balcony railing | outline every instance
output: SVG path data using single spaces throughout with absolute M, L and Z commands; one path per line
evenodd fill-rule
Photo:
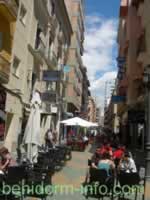
M 12 15 L 16 18 L 18 13 L 19 4 L 19 0 L 0 0 L 0 5 L 5 5 L 9 10 Z
M 6 60 L 3 55 L 0 54 L 0 80 L 1 82 L 6 84 L 7 82 L 8 84 L 9 78 L 10 68 L 10 64 L 9 61 Z

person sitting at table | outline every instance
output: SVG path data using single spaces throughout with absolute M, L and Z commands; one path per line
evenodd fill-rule
M 90 176 L 90 168 L 96 168 L 97 170 L 97 166 L 100 159 L 100 155 L 96 153 L 94 154 L 93 155 L 89 161 L 88 159 L 88 168 L 86 174 L 85 180 L 83 184 L 84 184 L 88 183 Z
M 120 145 L 119 145 L 115 151 L 113 153 L 113 159 L 115 163 L 116 167 L 117 168 L 119 164 L 119 163 L 123 156 L 125 151 L 125 147 Z
M 52 148 L 54 144 L 53 143 L 53 134 L 52 129 L 48 129 L 45 134 L 45 141 L 46 147 L 51 148 Z
M 103 154 L 108 153 L 109 153 L 110 157 L 111 156 L 113 155 L 112 150 L 112 148 L 109 143 L 104 143 L 101 147 L 96 150 L 96 151 L 102 158 Z
M 0 157 L 1 159 L 0 163 L 1 167 L 0 167 L 2 171 L 5 171 L 8 167 L 13 166 L 17 166 L 17 162 L 13 159 L 10 153 L 6 147 L 2 147 L 0 150 Z
M 0 155 L 0 175 L 4 175 L 5 171 L 6 171 L 9 164 L 9 159 L 6 160 L 4 164 L 2 157 Z
M 129 152 L 125 152 L 123 157 L 120 162 L 118 167 L 119 171 L 122 171 L 126 173 L 136 173 L 137 171 L 137 169 L 134 161 L 130 156 Z
M 113 173 L 115 169 L 115 165 L 113 161 L 111 159 L 109 152 L 105 152 L 102 156 L 102 159 L 99 160 L 97 167 L 99 169 L 103 169 L 107 171 L 107 175 L 110 176 L 110 172 L 112 172 Z

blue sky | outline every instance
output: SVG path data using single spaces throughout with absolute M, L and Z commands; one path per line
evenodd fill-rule
M 97 13 L 97 14 L 105 16 L 106 18 L 110 18 L 115 17 L 117 18 L 119 14 L 119 8 L 120 0 L 85 0 L 85 6 L 86 14 L 88 14 Z
M 85 0 L 85 10 L 86 20 L 85 24 L 86 28 L 85 35 L 85 41 L 84 45 L 85 51 L 83 58 L 84 64 L 87 67 L 89 80 L 90 80 L 91 86 L 92 95 L 97 98 L 98 104 L 103 107 L 104 99 L 104 93 L 105 83 L 108 79 L 113 81 L 116 76 L 117 70 L 117 65 L 116 61 L 117 53 L 117 36 L 118 22 L 119 10 L 120 0 Z

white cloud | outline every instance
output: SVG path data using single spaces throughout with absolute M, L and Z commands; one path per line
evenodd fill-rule
M 98 91 L 96 90 L 103 91 L 104 89 L 106 81 L 107 82 L 114 82 L 115 77 L 116 79 L 117 72 L 115 71 L 109 71 L 111 72 L 107 72 L 102 75 L 104 76 L 102 76 L 98 79 L 92 82 L 91 89 L 93 91 Z
M 86 19 L 87 21 L 86 26 L 85 41 L 84 46 L 85 48 L 85 52 L 83 58 L 84 65 L 87 67 L 88 75 L 89 79 L 91 83 L 91 88 L 92 94 L 98 98 L 101 104 L 101 106 L 104 101 L 104 86 L 106 81 L 114 79 L 116 77 L 116 73 L 115 68 L 114 66 L 116 62 L 115 61 L 114 53 L 116 45 L 117 31 L 117 20 L 115 19 L 105 19 L 96 15 L 92 15 L 94 16 L 87 16 Z
M 116 71 L 109 71 L 111 72 L 107 72 L 102 75 L 104 76 L 102 76 L 98 79 L 92 82 L 93 84 L 91 86 L 92 95 L 96 97 L 97 98 L 98 106 L 99 106 L 103 109 L 104 108 L 105 92 L 105 88 L 107 88 L 106 97 L 107 98 L 111 97 L 110 96 L 111 90 L 114 86 L 115 84 L 115 80 L 117 73 Z M 108 83 L 106 86 L 106 82 Z

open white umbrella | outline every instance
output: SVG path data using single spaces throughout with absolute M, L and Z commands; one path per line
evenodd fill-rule
M 77 126 L 88 127 L 97 126 L 97 124 L 95 123 L 90 122 L 78 117 L 75 117 L 73 118 L 61 121 L 60 123 L 61 123 L 67 126 Z
M 41 146 L 40 126 L 40 122 L 41 114 L 40 109 L 41 105 L 41 101 L 40 96 L 38 92 L 35 92 L 33 95 L 31 102 L 31 110 L 27 124 L 24 135 L 23 143 L 24 143 L 27 154 L 27 158 L 29 159 L 31 163 L 36 163 L 37 161 L 38 151 L 38 147 Z

